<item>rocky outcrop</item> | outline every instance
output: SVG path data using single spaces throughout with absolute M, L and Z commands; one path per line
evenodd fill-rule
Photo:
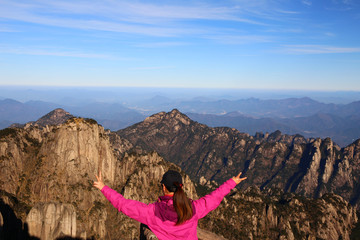
M 52 203 L 40 204 L 42 203 L 37 203 L 30 211 L 26 219 L 26 223 L 28 224 L 29 232 L 31 236 L 37 237 L 43 240 L 48 240 L 55 239 L 61 237 L 76 237 L 76 212 L 74 206 L 70 204 Z
M 149 117 L 142 122 L 117 132 L 122 138 L 126 138 L 135 146 L 141 146 L 145 149 L 157 151 L 167 160 L 177 164 L 194 179 L 198 181 L 214 181 L 221 183 L 241 170 L 249 178 L 240 186 L 243 190 L 254 184 L 262 189 L 275 187 L 280 188 L 287 192 L 293 192 L 309 197 L 319 197 L 328 192 L 339 194 L 356 206 L 360 206 L 360 170 L 359 166 L 360 156 L 360 140 L 342 149 L 329 139 L 305 139 L 299 135 L 290 136 L 282 135 L 279 131 L 269 134 L 258 134 L 251 136 L 230 128 L 211 128 L 193 121 L 176 109 L 168 113 L 162 112 Z
M 101 170 L 104 174 L 105 181 L 111 184 L 115 181 L 116 159 L 108 136 L 102 127 L 90 120 L 78 118 L 72 118 L 64 124 L 39 128 L 28 124 L 25 128 L 6 130 L 0 141 L 0 188 L 31 207 L 38 203 L 62 203 L 71 204 L 76 210 L 76 215 L 79 220 L 76 227 L 76 236 L 95 236 L 104 237 L 105 232 L 100 222 L 106 222 L 106 214 L 100 211 L 105 202 L 101 203 L 101 193 L 92 187 L 95 175 Z M 99 200 L 99 204 L 93 204 Z
M 189 198 L 198 199 L 195 187 L 190 179 L 180 168 L 173 164 L 166 163 L 156 152 L 141 155 L 137 154 L 126 155 L 119 165 L 119 175 L 122 179 L 119 179 L 119 183 L 127 183 L 122 190 L 123 196 L 126 198 L 133 199 L 147 203 L 154 202 L 161 193 L 159 185 L 163 175 L 167 170 L 172 169 L 176 170 L 182 173 L 183 176 L 184 190 Z M 149 185 L 154 187 L 149 189 Z M 140 181 L 142 184 L 138 185 Z M 153 195 L 153 197 L 149 196 Z
M 346 239 L 350 239 L 351 230 L 356 222 L 358 221 L 355 209 L 348 203 L 339 196 L 332 194 L 327 194 L 317 200 L 302 197 L 292 194 L 275 191 L 271 193 L 262 191 L 257 188 L 250 188 L 244 192 L 237 192 L 227 197 L 224 202 L 219 208 L 212 212 L 202 221 L 200 226 L 206 226 L 208 230 L 223 235 L 227 239 L 285 239 L 289 240 L 306 239 L 322 239 L 327 240 Z
M 220 235 L 214 234 L 214 233 L 207 230 L 202 229 L 198 227 L 197 230 L 198 239 L 201 240 L 211 240 L 215 239 L 220 240 L 227 240 L 227 239 Z

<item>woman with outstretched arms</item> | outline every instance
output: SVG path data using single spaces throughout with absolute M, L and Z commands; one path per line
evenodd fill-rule
M 147 204 L 134 200 L 126 199 L 120 194 L 103 184 L 101 172 L 96 176 L 97 180 L 93 185 L 100 190 L 106 198 L 110 201 L 113 206 L 126 215 L 148 226 L 153 233 L 161 240 L 170 240 L 174 239 L 179 240 L 185 239 L 189 240 L 193 240 L 197 239 L 197 230 L 198 220 L 206 216 L 211 211 L 217 208 L 225 196 L 239 183 L 246 179 L 246 177 L 241 178 L 241 172 L 236 176 L 232 177 L 211 193 L 197 200 L 192 200 L 188 198 L 183 190 L 183 182 L 180 173 L 169 169 L 163 176 L 161 183 L 162 190 L 164 194 L 155 203 Z

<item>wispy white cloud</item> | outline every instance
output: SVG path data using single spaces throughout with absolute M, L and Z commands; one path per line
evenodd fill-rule
M 311 6 L 312 4 L 313 3 L 309 0 L 302 0 L 302 2 L 304 5 Z
M 132 22 L 150 23 L 154 21 L 158 22 L 164 19 L 205 19 L 242 20 L 233 13 L 236 13 L 235 9 L 230 7 L 217 7 L 203 4 L 201 5 L 183 6 L 179 5 L 161 4 L 157 5 L 153 3 L 134 1 L 113 1 L 109 0 L 101 1 L 89 1 L 36 1 L 54 13 L 61 13 L 76 14 L 107 17 L 106 18 Z
M 275 33 L 303 33 L 304 31 L 304 29 L 298 28 L 272 28 L 268 29 L 264 32 Z
M 128 69 L 131 70 L 161 70 L 168 69 L 172 69 L 175 67 L 171 66 L 153 66 L 151 67 L 135 67 Z
M 86 58 L 106 59 L 111 60 L 118 59 L 129 60 L 125 58 L 120 58 L 110 55 L 103 54 L 87 53 L 76 51 L 72 51 L 66 50 L 62 51 L 58 51 L 50 49 L 40 48 L 36 48 L 26 47 L 28 48 L 20 47 L 4 46 L 0 46 L 0 53 L 10 54 L 27 55 L 48 56 L 65 57 Z
M 269 36 L 255 35 L 218 35 L 216 36 L 208 36 L 207 38 L 223 44 L 241 44 L 258 43 L 271 42 L 275 41 L 270 37 Z
M 335 33 L 331 32 L 325 32 L 324 34 L 329 37 L 334 37 L 337 35 Z
M 71 28 L 86 30 L 95 30 L 128 33 L 148 35 L 155 36 L 172 36 L 186 33 L 197 32 L 197 31 L 190 29 L 185 30 L 173 28 L 161 27 L 146 26 L 130 24 L 118 22 L 94 19 L 73 19 L 53 17 L 38 15 L 32 13 L 17 11 L 19 12 L 1 12 L 1 17 L 9 19 L 33 23 L 44 25 L 60 27 Z
M 147 43 L 136 44 L 135 47 L 150 48 L 164 48 L 168 47 L 185 46 L 191 44 L 187 42 L 145 42 Z
M 333 0 L 331 1 L 335 4 L 339 4 L 352 5 L 354 4 L 354 1 L 352 0 Z
M 133 2 L 131 3 L 120 3 L 122 8 L 125 9 L 128 14 L 130 20 L 134 21 L 137 17 L 141 17 L 142 19 L 149 20 L 148 17 L 154 20 L 158 19 L 160 20 L 167 19 L 172 20 L 179 19 L 196 19 L 219 20 L 230 20 L 235 21 L 254 22 L 250 20 L 238 17 L 237 15 L 238 9 L 233 7 L 219 7 L 202 4 L 200 5 L 185 6 L 167 5 L 158 5 L 146 3 Z
M 191 34 L 200 34 L 209 33 L 212 31 L 221 31 L 220 28 L 205 29 L 189 21 L 205 20 L 216 21 L 230 21 L 256 25 L 268 25 L 267 19 L 275 19 L 279 20 L 287 15 L 293 15 L 298 12 L 281 9 L 270 0 L 252 1 L 241 1 L 238 5 L 230 4 L 226 2 L 221 3 L 189 2 L 185 5 L 180 2 L 171 2 L 164 4 L 135 1 L 116 1 L 110 0 L 96 1 L 86 1 L 82 0 L 72 1 L 67 0 L 61 1 L 48 1 L 44 0 L 26 1 L 18 1 L 2 0 L 0 11 L 0 18 L 51 26 L 89 30 L 109 31 L 116 32 L 157 36 L 170 37 Z
M 342 12 L 349 11 L 353 10 L 356 6 L 359 6 L 359 3 L 355 1 L 351 0 L 332 0 L 331 2 L 332 4 L 326 8 L 327 10 L 334 11 L 340 11 Z
M 281 9 L 277 9 L 277 12 L 287 14 L 295 15 L 296 13 L 296 15 L 299 14 L 300 14 L 300 12 L 294 11 L 285 10 Z
M 330 46 L 318 45 L 287 45 L 282 47 L 284 48 L 280 50 L 280 52 L 290 54 L 326 54 L 345 53 L 360 53 L 360 48 L 354 47 L 355 48 L 345 47 Z
M 113 1 L 109 0 L 105 1 L 45 1 L 41 0 L 22 3 L 4 0 L 0 9 L 0 14 L 1 18 L 33 23 L 52 26 L 71 28 L 96 30 L 140 34 L 158 36 L 174 36 L 184 34 L 193 34 L 199 32 L 204 32 L 199 28 L 190 27 L 182 20 L 217 20 L 236 21 L 257 24 L 257 22 L 247 18 L 243 18 L 239 17 L 237 8 L 226 6 L 221 7 L 206 5 L 179 6 L 175 5 L 158 5 L 138 2 L 118 1 Z
M 18 30 L 16 30 L 10 27 L 4 26 L 0 26 L 0 32 L 18 32 Z
M 298 34 L 306 35 L 308 31 L 304 26 L 301 12 L 286 7 L 285 1 L 273 0 L 265 0 L 251 1 L 245 0 L 212 2 L 187 1 L 188 6 L 179 1 L 170 1 L 161 4 L 152 2 L 103 0 L 86 1 L 82 0 L 72 1 L 68 0 L 60 1 L 37 0 L 29 1 L 21 0 L 17 1 L 1 0 L 0 18 L 49 26 L 85 30 L 105 31 L 117 33 L 133 34 L 157 37 L 166 37 L 170 38 L 188 36 L 209 39 L 221 44 L 239 44 L 273 42 L 274 40 L 269 33 Z M 169 47 L 185 45 L 187 40 L 179 39 L 173 41 L 167 40 L 152 43 L 132 44 L 132 46 L 153 48 L 160 47 Z M 217 24 L 212 25 L 202 24 L 204 20 L 215 21 L 226 21 L 231 23 L 227 25 Z M 302 3 L 308 6 L 312 4 L 312 0 L 302 0 Z M 0 26 L 0 31 L 6 31 L 6 27 L 2 30 Z M 326 36 L 334 36 L 329 32 Z M 341 1 L 350 2 L 350 0 L 337 0 Z M 239 30 L 244 24 L 246 27 Z M 237 34 L 240 30 L 242 34 Z M 278 34 L 278 38 L 283 37 Z M 253 26 L 250 30 L 249 25 Z

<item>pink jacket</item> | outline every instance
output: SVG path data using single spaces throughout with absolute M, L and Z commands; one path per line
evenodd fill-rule
M 197 239 L 197 230 L 198 220 L 206 216 L 211 211 L 217 208 L 223 199 L 236 185 L 235 180 L 230 179 L 211 193 L 197 200 L 192 201 L 194 212 L 193 217 L 182 224 L 178 226 L 174 226 L 177 221 L 177 212 L 174 210 L 172 197 L 166 196 L 160 196 L 158 201 L 151 204 L 147 204 L 134 200 L 126 199 L 121 195 L 107 186 L 103 187 L 101 191 L 104 195 L 111 203 L 113 206 L 126 215 L 148 226 L 153 233 L 161 240 L 169 240 L 174 239 L 179 240 L 186 239 L 190 240 Z

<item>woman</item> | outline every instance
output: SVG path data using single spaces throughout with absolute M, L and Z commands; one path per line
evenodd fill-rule
M 174 239 L 178 240 L 185 239 L 197 239 L 197 230 L 198 220 L 204 217 L 211 211 L 217 208 L 225 196 L 238 184 L 247 178 L 241 178 L 241 172 L 224 183 L 218 188 L 211 193 L 197 200 L 191 200 L 187 198 L 183 190 L 183 182 L 180 173 L 176 171 L 168 170 L 163 176 L 161 184 L 164 196 L 160 196 L 157 202 L 151 204 L 147 204 L 133 200 L 126 199 L 120 194 L 108 187 L 104 185 L 100 172 L 94 184 L 112 204 L 116 208 L 121 212 L 130 217 L 148 226 L 153 233 L 161 240 L 169 240 Z

